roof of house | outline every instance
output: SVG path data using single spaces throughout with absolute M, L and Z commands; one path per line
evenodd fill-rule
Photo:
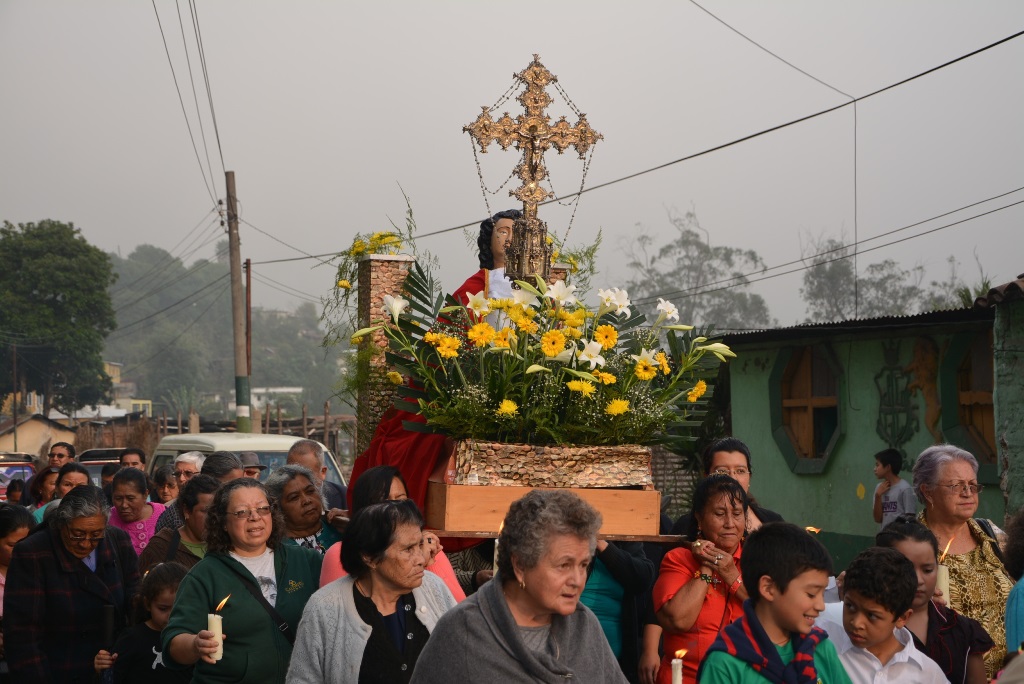
M 1024 274 L 1019 274 L 1016 279 L 1007 283 L 992 288 L 983 296 L 977 298 L 974 303 L 975 309 L 981 309 L 990 308 L 998 304 L 1009 301 L 1024 299 Z
M 17 424 L 20 426 L 28 422 L 35 420 L 44 422 L 55 428 L 59 428 L 63 430 L 74 432 L 74 428 L 70 428 L 62 423 L 52 420 L 41 414 L 27 414 L 29 415 L 20 416 Z M 12 431 L 14 427 L 14 421 L 10 418 L 4 418 L 0 420 L 0 435 L 6 434 Z

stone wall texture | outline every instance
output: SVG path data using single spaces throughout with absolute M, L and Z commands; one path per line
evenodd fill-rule
M 1024 508 L 1024 412 L 1021 408 L 1024 404 L 1024 300 L 1016 299 L 996 304 L 993 336 L 995 381 L 993 398 L 998 464 L 1002 477 L 1002 485 L 1006 498 L 1006 515 L 1011 517 Z
M 455 451 L 456 471 L 455 484 L 473 484 L 499 486 L 572 487 L 624 487 L 635 486 L 651 489 L 651 453 L 648 447 L 633 445 L 609 446 L 538 446 L 525 444 L 485 442 L 463 439 L 457 443 Z

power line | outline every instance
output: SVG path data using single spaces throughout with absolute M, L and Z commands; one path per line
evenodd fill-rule
M 197 114 L 197 122 L 199 126 L 208 168 L 212 182 L 214 178 L 209 156 L 209 147 L 205 135 L 205 131 L 202 120 L 202 114 L 199 106 L 198 97 L 196 93 L 194 76 L 192 70 L 188 44 L 186 39 L 183 22 L 180 10 L 180 0 L 175 0 L 175 6 L 177 13 L 181 35 L 183 42 L 183 47 L 189 74 L 189 78 Z M 216 188 L 216 183 L 214 182 L 214 188 Z
M 112 336 L 117 340 L 117 333 L 122 332 L 132 327 L 159 316 L 166 315 L 171 315 L 171 309 L 191 299 L 195 296 L 219 283 L 228 277 L 228 273 L 222 275 L 204 286 L 173 303 L 163 307 L 159 310 L 142 318 L 127 324 L 118 327 L 116 332 Z
M 274 240 L 280 244 L 304 255 L 304 258 L 310 258 L 319 260 L 322 264 L 330 266 L 331 264 L 327 261 L 325 261 L 317 256 L 312 255 L 282 240 L 262 229 L 254 225 L 248 221 L 239 217 L 239 221 L 258 231 L 260 233 Z M 333 256 L 336 254 L 333 253 L 320 256 Z M 272 263 L 270 262 L 256 262 L 259 263 Z
M 176 336 L 172 340 L 153 355 L 145 360 L 132 366 L 131 368 L 122 370 L 122 375 L 126 375 L 144 366 L 154 359 L 163 354 L 166 350 L 170 348 L 202 318 L 206 315 L 228 290 L 223 290 L 203 311 Z
M 749 284 L 807 270 L 848 258 L 853 255 L 841 255 L 836 257 L 797 268 L 747 280 L 741 283 L 695 292 L 691 292 L 706 286 L 699 286 L 685 290 L 659 293 L 633 301 L 634 305 L 651 303 L 658 298 L 673 295 L 678 295 L 683 298 L 693 297 L 729 289 L 736 286 Z M 1019 205 L 1024 204 L 1024 199 L 966 218 L 912 235 L 861 250 L 862 254 L 907 241 L 946 229 Z M 838 250 L 832 249 L 822 254 L 827 254 Z
M 323 262 L 322 257 L 332 257 L 337 256 L 337 252 L 332 252 L 315 255 L 309 255 L 301 257 L 284 258 L 271 260 L 257 261 L 253 261 L 252 264 L 255 265 L 271 264 L 306 260 L 311 258 L 321 260 L 322 263 L 329 264 L 329 262 Z
M 206 172 L 203 168 L 189 120 L 186 111 L 178 82 L 169 51 L 165 35 L 156 5 L 155 0 L 151 0 L 165 50 L 184 118 L 192 144 L 193 149 L 203 178 L 204 184 L 210 196 L 211 201 L 216 204 L 216 199 L 214 191 L 211 187 L 210 183 L 212 179 L 208 180 L 206 176 Z
M 221 143 L 210 83 L 201 32 L 196 4 L 193 0 L 189 0 L 193 22 L 194 30 L 197 40 L 198 49 L 207 95 L 208 102 L 210 107 L 211 116 L 221 164 L 222 172 L 226 170 Z
M 253 273 L 252 277 L 263 284 L 285 294 L 302 298 L 314 303 L 320 303 L 321 299 L 314 295 L 296 289 L 292 287 L 263 275 Z
M 188 277 L 195 275 L 195 273 L 213 263 L 212 261 L 206 261 L 197 266 L 186 271 L 167 283 L 160 283 L 156 288 L 152 289 L 133 300 L 115 309 L 115 313 L 118 313 L 175 284 Z M 227 248 L 215 255 L 215 259 L 219 259 L 222 256 L 227 253 Z
M 199 227 L 217 208 L 213 206 L 200 220 L 183 238 L 168 251 L 166 255 L 150 267 L 145 273 L 129 283 L 119 285 L 116 289 L 111 290 L 111 294 L 114 295 L 130 288 L 144 280 L 149 279 L 166 269 L 166 267 L 173 263 L 178 257 L 174 255 L 174 251 L 198 229 Z M 213 220 L 206 227 L 207 230 L 212 224 Z

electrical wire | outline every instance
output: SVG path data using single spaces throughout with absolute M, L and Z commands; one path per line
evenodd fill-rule
M 239 217 L 239 221 L 252 228 L 264 235 L 274 240 L 280 244 L 304 255 L 304 258 L 310 258 L 319 260 L 324 265 L 331 265 L 329 262 L 319 258 L 280 239 L 266 231 L 254 225 L 248 221 Z M 321 256 L 333 256 L 336 254 L 332 253 L 330 254 Z M 272 263 L 270 262 L 256 262 L 259 263 Z
M 212 179 L 208 180 L 200 158 L 188 116 L 185 107 L 171 57 L 155 0 L 151 0 L 158 24 L 165 51 L 171 71 L 179 101 L 191 141 L 194 152 L 203 178 L 204 184 L 210 196 L 211 201 L 215 204 L 217 202 L 214 190 L 210 184 Z
M 298 297 L 314 303 L 321 303 L 321 299 L 309 293 L 298 290 L 276 280 L 270 278 L 264 275 L 253 273 L 252 277 L 263 284 L 285 294 Z
M 223 290 L 203 311 L 176 336 L 170 342 L 144 361 L 137 363 L 130 368 L 122 370 L 122 376 L 126 376 L 132 372 L 139 369 L 158 357 L 170 348 L 200 320 L 209 312 L 212 308 L 224 295 L 229 290 Z
M 226 173 L 226 169 L 221 142 L 210 82 L 198 15 L 197 7 L 194 0 L 189 0 L 198 49 L 211 115 L 222 171 Z
M 205 129 L 203 125 L 203 119 L 199 104 L 195 86 L 195 81 L 191 65 L 191 60 L 180 9 L 180 0 L 175 0 L 175 6 L 179 22 L 179 24 L 188 71 L 190 84 L 193 95 L 197 116 L 197 121 L 200 131 L 207 163 L 210 178 L 216 193 L 216 183 L 213 181 L 214 177 L 209 155 L 209 148 L 205 134 Z
M 138 284 L 143 281 L 151 279 L 163 271 L 181 257 L 175 255 L 174 253 L 182 243 L 190 237 L 209 216 L 212 213 L 216 211 L 216 207 L 214 207 L 176 244 L 159 260 L 154 264 L 148 266 L 146 272 L 141 275 L 137 278 L 129 283 L 120 284 L 115 288 L 111 290 L 111 296 L 116 295 Z M 214 218 L 204 229 L 204 233 L 218 220 L 215 216 Z M 194 243 L 194 239 L 186 248 L 190 247 Z
M 112 335 L 113 339 L 117 339 L 117 334 L 151 319 L 164 315 L 172 315 L 171 310 L 175 307 L 190 300 L 197 295 L 210 288 L 229 277 L 230 274 L 224 274 L 209 283 L 171 304 L 162 307 L 160 310 L 129 323 L 119 326 L 117 330 Z
M 115 309 L 116 314 L 132 306 L 157 293 L 162 291 L 184 279 L 195 275 L 195 273 L 213 263 L 229 251 L 225 249 L 215 255 L 215 261 L 206 261 L 186 271 L 167 283 L 161 283 L 155 288 L 141 295 L 135 299 Z

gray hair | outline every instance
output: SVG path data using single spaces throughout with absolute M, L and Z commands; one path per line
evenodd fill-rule
M 498 557 L 498 570 L 506 580 L 514 578 L 513 556 L 521 570 L 528 570 L 536 567 L 546 552 L 549 539 L 556 535 L 569 535 L 589 541 L 591 555 L 595 551 L 597 534 L 602 524 L 601 514 L 579 496 L 569 492 L 537 489 L 512 503 L 504 520 L 499 540 Z
M 264 484 L 268 494 L 274 501 L 279 503 L 285 487 L 288 483 L 300 476 L 308 479 L 310 483 L 314 485 L 321 500 L 322 510 L 326 510 L 327 506 L 320 488 L 318 480 L 309 469 L 299 465 L 281 465 L 269 474 Z
M 289 449 L 288 456 L 296 455 L 302 453 L 312 453 L 316 458 L 319 466 L 324 466 L 324 449 L 317 441 L 306 439 L 295 442 Z
M 174 464 L 183 463 L 187 463 L 193 465 L 197 471 L 201 469 L 205 461 L 206 457 L 202 452 L 196 451 L 190 451 L 179 454 L 174 460 Z
M 102 490 L 94 485 L 79 485 L 74 488 L 63 497 L 53 513 L 47 516 L 47 523 L 53 531 L 59 531 L 67 527 L 71 520 L 79 518 L 101 515 L 105 521 L 109 521 L 110 507 Z
M 968 462 L 977 477 L 979 467 L 976 458 L 968 452 L 951 444 L 938 444 L 925 449 L 918 457 L 913 467 L 913 491 L 921 504 L 928 505 L 923 493 L 923 486 L 936 486 L 941 468 L 947 464 L 956 461 Z

